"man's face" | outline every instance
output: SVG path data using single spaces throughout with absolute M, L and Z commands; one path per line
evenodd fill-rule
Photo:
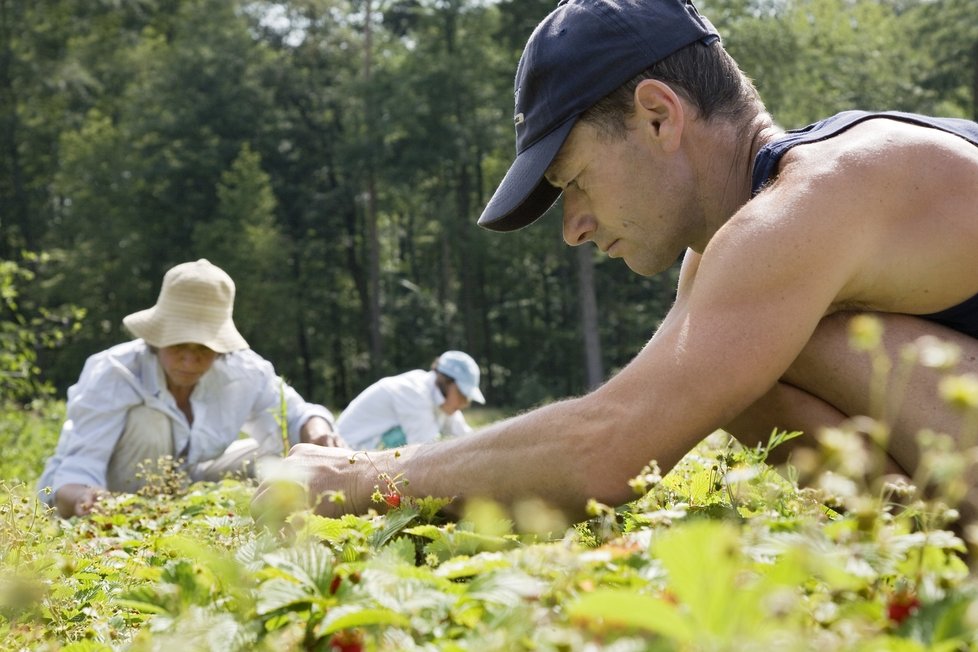
M 578 120 L 545 176 L 549 183 L 563 190 L 563 236 L 571 247 L 591 241 L 610 257 L 621 258 L 636 273 L 648 276 L 667 269 L 693 240 L 690 231 L 689 207 L 682 204 L 683 173 L 688 169 L 681 155 L 664 153 L 651 143 L 644 127 L 630 125 L 623 139 L 604 136 L 591 124 Z
M 212 366 L 218 354 L 204 345 L 192 343 L 183 343 L 175 345 L 161 347 L 158 352 L 158 357 L 165 374 L 168 388 L 172 390 L 177 388 L 192 389 L 200 379 Z

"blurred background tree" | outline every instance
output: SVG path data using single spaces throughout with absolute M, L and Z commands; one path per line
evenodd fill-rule
M 512 87 L 516 61 L 533 27 L 554 5 L 547 0 L 0 0 L 0 260 L 22 267 L 21 251 L 49 252 L 58 264 L 31 265 L 31 283 L 18 282 L 22 306 L 77 306 L 86 316 L 54 350 L 30 343 L 38 379 L 63 395 L 88 355 L 124 339 L 122 316 L 153 304 L 166 268 L 203 256 L 226 268 L 239 286 L 235 320 L 251 344 L 307 396 L 338 409 L 380 375 L 423 366 L 448 347 L 466 349 L 483 364 L 489 403 L 515 409 L 585 391 L 622 367 L 650 337 L 674 299 L 676 269 L 654 278 L 639 278 L 618 262 L 563 244 L 556 214 L 525 231 L 502 235 L 479 230 L 474 222 L 513 156 Z M 754 80 L 778 123 L 789 129 L 847 108 L 897 109 L 973 118 L 978 90 L 978 3 L 969 0 L 702 0 L 699 7 L 718 26 L 730 51 Z

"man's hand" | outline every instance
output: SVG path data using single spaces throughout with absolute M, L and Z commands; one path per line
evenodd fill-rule
M 324 447 L 345 448 L 347 445 L 341 436 L 334 430 L 332 425 L 325 419 L 318 416 L 313 416 L 307 420 L 300 430 L 300 442 Z
M 273 525 L 284 520 L 292 512 L 307 506 L 315 506 L 316 512 L 322 515 L 335 517 L 347 513 L 355 513 L 368 507 L 373 485 L 377 484 L 375 468 L 366 461 L 364 454 L 356 454 L 350 449 L 308 444 L 297 444 L 290 452 L 262 481 L 251 503 L 251 514 L 257 522 Z M 304 488 L 308 500 L 298 500 Z

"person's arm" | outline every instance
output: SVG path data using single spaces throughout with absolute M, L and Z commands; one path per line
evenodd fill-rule
M 110 494 L 107 490 L 102 488 L 79 484 L 65 484 L 54 493 L 54 505 L 61 517 L 68 518 L 75 516 L 86 516 L 90 514 L 101 497 Z
M 461 410 L 459 410 L 446 418 L 443 435 L 447 437 L 458 437 L 470 435 L 474 432 L 473 428 L 467 422 Z
M 252 405 L 242 430 L 261 444 L 264 449 L 270 451 L 281 450 L 283 424 L 286 430 L 290 446 L 300 443 L 311 443 L 322 446 L 346 445 L 336 433 L 335 421 L 331 412 L 323 406 L 306 401 L 295 389 L 276 373 L 272 364 L 249 348 L 227 356 L 223 361 L 234 373 L 248 378 L 248 386 L 253 388 Z M 285 423 L 281 423 L 283 416 Z

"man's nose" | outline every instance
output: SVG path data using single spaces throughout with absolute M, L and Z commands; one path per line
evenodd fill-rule
M 577 246 L 592 240 L 597 225 L 593 215 L 590 211 L 587 202 L 577 193 L 570 191 L 563 194 L 563 237 L 566 243 L 571 246 Z

